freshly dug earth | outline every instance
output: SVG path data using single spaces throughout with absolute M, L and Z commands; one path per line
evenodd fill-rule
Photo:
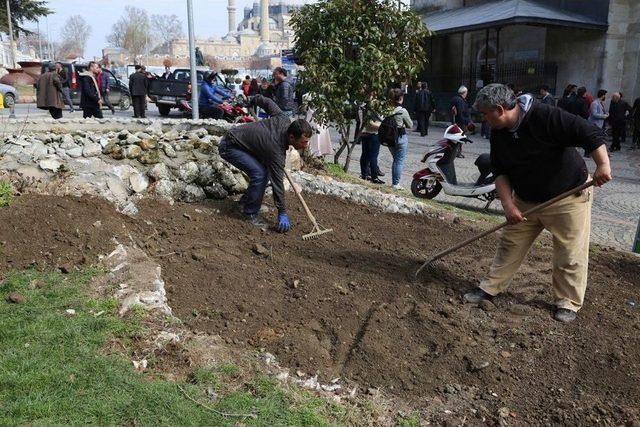
M 409 278 L 424 256 L 457 242 L 488 225 L 444 219 L 387 214 L 326 197 L 308 196 L 310 206 L 321 222 L 336 232 L 306 243 L 299 238 L 311 228 L 301 209 L 290 197 L 293 231 L 287 235 L 255 229 L 240 220 L 231 201 L 171 206 L 152 201 L 143 201 L 137 219 L 121 216 L 102 200 L 48 197 L 31 195 L 19 197 L 11 208 L 0 209 L 1 270 L 47 264 L 65 270 L 113 250 L 113 237 L 126 244 L 133 241 L 161 263 L 173 312 L 193 328 L 218 334 L 239 347 L 262 348 L 276 355 L 281 364 L 327 381 L 337 377 L 351 379 L 371 394 L 373 387 L 397 401 L 399 407 L 417 409 L 430 421 L 452 425 L 485 423 L 518 424 L 619 424 L 640 422 L 640 259 L 633 255 L 593 248 L 586 302 L 575 323 L 564 325 L 552 320 L 551 265 L 551 241 L 546 235 L 533 248 L 507 293 L 482 307 L 462 304 L 460 295 L 475 286 L 489 268 L 496 242 L 493 236 L 446 258 L 443 266 L 415 281 Z

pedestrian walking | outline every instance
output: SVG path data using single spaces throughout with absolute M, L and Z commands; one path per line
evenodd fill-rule
M 524 218 L 522 212 L 580 185 L 590 179 L 587 166 L 574 147 L 581 147 L 591 155 L 596 165 L 593 179 L 598 187 L 613 179 L 602 130 L 582 118 L 542 103 L 534 103 L 530 94 L 518 97 L 503 84 L 491 84 L 479 91 L 474 107 L 483 113 L 492 127 L 490 156 L 498 197 L 502 204 L 509 225 L 503 229 L 495 256 L 488 275 L 476 289 L 464 295 L 465 302 L 476 303 L 491 299 L 505 290 L 538 235 L 546 228 L 553 236 L 553 260 L 552 285 L 556 307 L 554 318 L 561 322 L 570 322 L 576 319 L 576 314 L 583 304 L 587 281 L 591 211 L 593 187 L 558 202 Z
M 362 151 L 360 159 L 361 177 L 364 180 L 368 180 L 375 184 L 384 184 L 385 182 L 380 179 L 378 174 L 379 168 L 378 163 L 378 159 L 380 148 L 380 142 L 378 136 L 378 130 L 381 123 L 380 119 L 376 117 L 372 117 L 365 125 L 361 134 L 361 143 Z
M 466 99 L 468 95 L 468 90 L 464 85 L 459 87 L 457 95 L 453 97 L 450 104 L 451 120 L 452 124 L 456 124 L 466 133 L 472 132 L 475 128 L 471 120 L 471 115 L 469 106 Z
M 399 136 L 395 145 L 388 147 L 393 157 L 392 170 L 392 185 L 394 189 L 400 190 L 404 190 L 400 183 L 405 160 L 407 155 L 408 145 L 408 135 L 407 130 L 413 129 L 413 123 L 407 110 L 403 107 L 404 93 L 403 89 L 391 89 L 389 98 L 391 103 L 394 108 L 391 114 L 395 116 L 396 125 L 399 131 Z
M 604 125 L 604 121 L 609 117 L 605 110 L 604 104 L 606 97 L 607 91 L 602 89 L 597 92 L 597 98 L 592 102 L 589 110 L 590 112 L 588 119 L 589 122 L 595 124 L 598 128 L 602 129 Z
M 552 106 L 556 106 L 556 104 L 555 100 L 549 91 L 549 86 L 547 85 L 542 85 L 539 90 L 539 95 L 540 93 L 541 98 L 540 102 L 544 104 Z
M 105 105 L 110 109 L 113 115 L 115 115 L 115 109 L 112 104 L 109 98 L 110 92 L 110 84 L 108 75 L 99 64 L 99 72 L 96 78 L 96 80 L 100 89 L 101 96 Z
M 422 82 L 420 88 L 416 93 L 414 101 L 414 109 L 417 121 L 417 130 L 421 136 L 427 136 L 429 128 L 429 120 L 431 115 L 435 109 L 435 100 L 432 94 L 428 89 L 428 86 L 426 82 Z
M 144 66 L 136 65 L 135 67 L 135 71 L 129 78 L 129 90 L 132 98 L 132 102 L 134 110 L 134 118 L 146 118 L 146 97 L 149 85 L 149 80 L 146 74 L 146 70 Z
M 98 64 L 93 61 L 89 62 L 89 63 L 86 71 L 79 73 L 80 87 L 81 96 L 80 107 L 83 111 L 83 118 L 95 117 L 96 118 L 103 118 L 101 109 L 103 102 L 98 84 L 96 78 L 99 68 Z
M 614 91 L 609 106 L 609 115 L 608 117 L 611 128 L 612 136 L 612 144 L 610 148 L 611 151 L 620 151 L 621 147 L 621 143 L 626 135 L 626 118 L 632 107 L 627 102 L 623 100 L 620 93 Z
M 69 113 L 75 112 L 72 100 L 70 94 L 70 77 L 67 72 L 62 63 L 56 61 L 55 65 L 55 69 L 60 79 L 62 86 L 62 94 L 64 102 L 69 108 Z
M 244 196 L 239 200 L 245 219 L 254 225 L 261 228 L 266 226 L 259 215 L 267 183 L 271 180 L 274 203 L 278 212 L 278 222 L 277 231 L 286 233 L 290 228 L 290 221 L 286 211 L 284 184 L 283 182 L 286 152 L 290 146 L 297 150 L 306 148 L 313 131 L 309 123 L 301 119 L 292 121 L 277 105 L 274 101 L 257 94 L 250 102 L 250 106 L 258 106 L 268 114 L 270 118 L 237 126 L 230 129 L 227 134 L 220 142 L 218 150 L 222 158 L 226 160 L 244 172 L 249 176 L 249 186 Z
M 323 158 L 326 155 L 332 154 L 333 150 L 328 127 L 314 121 L 314 109 L 310 108 L 306 108 L 305 120 L 308 122 L 314 131 L 309 141 L 309 152 L 314 156 Z M 308 103 L 312 98 L 314 96 L 310 93 L 305 93 L 303 96 L 303 105 Z
M 47 71 L 39 77 L 36 85 L 37 91 L 37 108 L 48 110 L 53 119 L 58 119 L 62 118 L 62 110 L 64 107 L 62 92 L 62 85 L 59 74 L 56 71 L 55 67 L 48 64 L 46 69 Z
M 287 77 L 287 71 L 281 67 L 276 67 L 273 72 L 273 78 L 275 83 L 274 90 L 274 100 L 278 106 L 286 116 L 292 117 L 294 114 L 296 109 L 295 98 L 295 89 L 292 83 Z

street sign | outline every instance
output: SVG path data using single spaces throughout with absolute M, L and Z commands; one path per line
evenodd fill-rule
M 632 251 L 636 253 L 640 253 L 640 219 L 639 219 L 637 231 L 635 241 L 633 246 Z

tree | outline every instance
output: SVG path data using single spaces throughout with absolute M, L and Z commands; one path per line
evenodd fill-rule
M 68 17 L 61 31 L 61 37 L 60 48 L 62 57 L 65 57 L 70 54 L 74 54 L 80 57 L 84 56 L 87 41 L 91 33 L 91 29 L 85 19 L 80 15 L 75 15 Z
M 41 17 L 51 14 L 52 12 L 47 6 L 47 0 L 10 0 L 11 18 L 15 38 L 21 33 L 29 34 L 31 31 L 22 26 L 25 21 L 36 21 Z M 9 30 L 7 17 L 6 2 L 2 1 L 0 4 L 0 31 L 8 34 Z
M 131 6 L 126 6 L 123 14 L 117 22 L 113 24 L 111 33 L 107 37 L 107 42 L 114 47 L 119 47 L 128 50 L 135 61 L 145 50 L 149 45 L 152 40 L 149 17 L 145 10 Z
M 359 138 L 366 121 L 373 115 L 386 114 L 391 108 L 387 98 L 388 89 L 393 82 L 409 82 L 426 63 L 425 41 L 431 34 L 426 28 L 418 15 L 399 6 L 398 0 L 322 0 L 317 3 L 305 6 L 291 18 L 291 24 L 295 33 L 295 46 L 294 55 L 299 62 L 304 63 L 304 69 L 299 74 L 302 86 L 310 95 L 308 105 L 315 110 L 314 120 L 325 125 L 332 123 L 340 133 L 340 145 L 333 162 L 337 163 L 346 148 L 347 154 L 344 169 L 348 169 L 352 151 Z M 349 139 L 353 129 L 353 140 Z
M 169 44 L 175 39 L 184 37 L 182 22 L 175 14 L 171 15 L 163 15 L 153 14 L 150 19 L 154 42 L 156 46 L 154 49 L 157 53 L 164 54 L 169 53 Z

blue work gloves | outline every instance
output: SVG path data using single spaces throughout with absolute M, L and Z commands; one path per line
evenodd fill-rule
M 278 216 L 278 224 L 277 231 L 281 233 L 284 233 L 289 231 L 291 227 L 290 221 L 288 215 L 285 213 L 280 213 Z

